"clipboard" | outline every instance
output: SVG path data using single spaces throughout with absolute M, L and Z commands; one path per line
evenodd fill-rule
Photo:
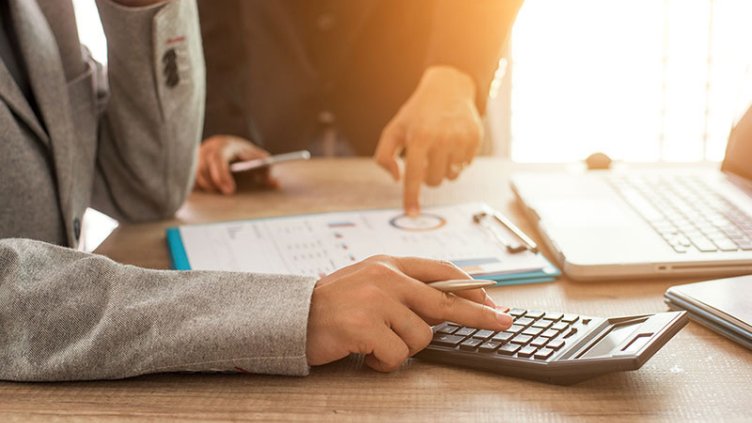
M 182 226 L 167 228 L 166 235 L 173 268 L 177 270 L 214 270 L 307 275 L 319 277 L 376 254 L 386 254 L 398 256 L 418 256 L 451 261 L 477 279 L 495 280 L 500 285 L 547 282 L 555 280 L 561 272 L 539 253 L 528 250 L 510 253 L 496 232 L 492 233 L 472 219 L 478 212 L 497 213 L 485 203 L 465 203 L 427 208 L 417 219 L 405 216 L 400 209 L 376 209 L 299 215 Z M 513 237 L 514 233 L 501 230 L 505 236 Z

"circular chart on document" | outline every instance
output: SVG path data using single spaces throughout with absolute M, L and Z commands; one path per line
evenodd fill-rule
M 411 231 L 428 231 L 437 229 L 445 225 L 447 221 L 442 217 L 434 214 L 424 213 L 417 216 L 400 215 L 395 217 L 390 220 L 390 224 L 394 227 L 402 230 Z

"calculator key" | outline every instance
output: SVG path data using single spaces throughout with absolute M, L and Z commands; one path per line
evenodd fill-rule
M 543 311 L 533 310 L 528 310 L 525 316 L 534 319 L 538 319 L 544 316 L 545 313 Z
M 557 351 L 562 348 L 565 344 L 565 341 L 559 339 L 557 340 L 553 340 L 549 342 L 546 346 L 548 348 Z
M 551 329 L 559 331 L 566 329 L 569 325 L 568 323 L 564 322 L 558 322 L 551 326 Z
M 526 329 L 522 332 L 524 335 L 528 335 L 533 337 L 538 336 L 542 331 L 543 333 L 543 329 L 539 328 L 531 327 Z
M 517 308 L 514 308 L 510 310 L 509 309 L 508 314 L 512 316 L 517 317 L 521 316 L 525 314 L 526 310 Z
M 473 334 L 473 338 L 476 338 L 484 340 L 489 338 L 494 335 L 495 332 L 490 330 L 480 330 Z
M 548 338 L 552 338 L 556 337 L 559 333 L 559 331 L 551 329 L 548 329 L 541 334 L 541 336 Z
M 496 341 L 490 340 L 485 342 L 479 347 L 478 351 L 481 352 L 487 353 L 492 352 L 499 348 L 502 344 L 503 343 Z
M 436 332 L 439 333 L 448 334 L 452 334 L 459 329 L 459 326 L 449 324 L 445 324 L 438 328 Z
M 521 347 L 522 346 L 510 343 L 504 345 L 500 347 L 497 351 L 498 354 L 509 355 L 514 355 Z
M 544 316 L 543 315 L 543 319 L 554 321 L 558 321 L 559 320 L 564 316 L 563 313 L 551 312 L 546 312 Z
M 458 345 L 465 338 L 460 336 L 443 334 L 438 334 L 433 337 L 432 344 L 443 346 L 454 347 Z
M 462 327 L 454 333 L 454 335 L 461 336 L 465 337 L 471 335 L 476 332 L 476 329 L 466 327 Z
M 568 338 L 572 336 L 578 332 L 577 328 L 571 328 L 564 334 L 563 338 Z
M 579 318 L 579 316 L 577 315 L 570 314 L 566 314 L 562 317 L 561 321 L 569 323 L 573 323 L 577 321 Z
M 469 338 L 460 344 L 460 349 L 474 351 L 483 341 L 479 339 L 475 338 Z
M 508 332 L 513 334 L 517 334 L 523 330 L 524 330 L 524 327 L 519 325 L 513 325 L 508 329 L 504 332 Z
M 541 336 L 534 339 L 530 344 L 531 345 L 535 347 L 543 347 L 549 340 L 550 339 Z
M 553 324 L 553 322 L 549 320 L 542 320 L 544 319 L 537 321 L 531 326 L 538 328 L 546 329 Z
M 523 357 L 530 357 L 534 355 L 538 349 L 538 348 L 531 346 L 528 346 L 524 347 L 518 351 L 518 356 Z
M 532 338 L 532 337 L 528 335 L 521 334 L 516 336 L 509 342 L 518 344 L 523 345 L 527 344 Z
M 548 359 L 554 352 L 554 350 L 548 348 L 544 348 L 535 353 L 534 358 L 537 359 Z
M 518 325 L 526 327 L 533 323 L 535 321 L 534 320 L 528 317 L 519 317 L 521 318 L 517 318 L 514 322 L 515 325 Z
M 513 333 L 505 332 L 501 332 L 493 336 L 492 340 L 497 342 L 504 343 L 508 342 L 515 334 Z

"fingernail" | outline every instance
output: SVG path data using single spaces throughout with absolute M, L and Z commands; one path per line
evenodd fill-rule
M 507 306 L 495 306 L 496 310 L 503 313 L 506 313 L 511 309 Z
M 510 327 L 512 324 L 512 317 L 504 313 L 502 313 L 498 311 L 496 311 L 496 315 L 497 321 L 501 324 L 506 328 Z
M 418 209 L 414 207 L 411 207 L 407 209 L 407 215 L 411 217 L 414 217 L 419 215 L 419 209 Z
M 485 305 L 498 310 L 498 307 L 490 296 L 486 293 L 484 303 Z

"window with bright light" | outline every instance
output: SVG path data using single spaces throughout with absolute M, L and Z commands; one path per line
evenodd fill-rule
M 522 162 L 556 162 L 580 160 L 596 151 L 604 152 L 616 159 L 630 161 L 683 161 L 718 160 L 722 158 L 728 133 L 733 123 L 752 101 L 752 0 L 525 0 L 514 28 L 506 66 L 507 74 L 493 91 L 488 111 L 495 153 Z M 93 0 L 74 0 L 81 39 L 101 62 L 106 62 L 106 44 Z
M 76 17 L 78 31 L 81 42 L 88 47 L 94 59 L 106 65 L 107 61 L 107 46 L 97 8 L 94 0 L 73 0 L 73 4 Z
M 721 160 L 731 125 L 752 101 L 752 0 L 526 0 L 514 27 L 509 56 L 509 93 L 498 93 L 493 102 L 506 101 L 506 107 L 493 106 L 490 112 L 508 110 L 508 116 L 493 116 L 496 142 L 509 143 L 505 149 L 514 160 L 525 162 L 555 162 L 579 160 L 596 151 L 602 151 L 617 159 L 629 161 L 680 161 Z

